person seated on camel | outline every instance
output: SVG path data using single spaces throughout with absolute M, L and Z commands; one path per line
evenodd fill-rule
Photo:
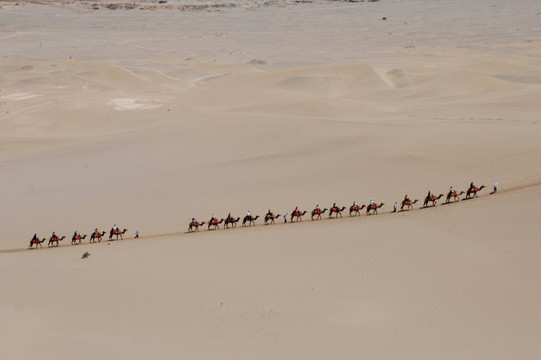
M 37 233 L 35 233 L 32 239 L 32 243 L 33 242 L 38 240 Z
M 355 208 L 356 206 L 357 208 L 357 204 L 356 201 L 354 201 L 352 206 Z
M 232 220 L 231 212 L 230 211 L 226 219 L 228 221 Z
M 272 218 L 273 215 L 270 209 L 269 209 L 266 215 L 267 216 L 271 216 Z
M 469 190 L 472 191 L 476 188 L 476 187 L 472 181 L 470 184 L 470 186 Z
M 57 238 L 57 237 L 54 231 L 52 233 L 51 239 L 56 240 Z
M 411 201 L 408 196 L 407 194 L 406 194 L 403 201 L 405 204 L 409 204 Z
M 336 203 L 334 201 L 332 208 L 333 210 L 337 210 L 338 208 Z
M 197 222 L 195 218 L 193 216 L 192 218 L 192 224 L 197 225 Z

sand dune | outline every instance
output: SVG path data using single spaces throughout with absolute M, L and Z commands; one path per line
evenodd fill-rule
M 0 240 L 2 355 L 10 359 L 136 358 L 225 358 L 536 359 L 539 352 L 539 240 L 538 210 L 541 197 L 540 92 L 538 4 L 533 1 L 387 1 L 373 2 L 254 2 L 194 4 L 186 1 L 132 5 L 117 5 L 56 2 L 54 6 L 0 1 L 0 189 L 2 229 Z M 265 227 L 261 218 L 269 209 L 282 215 L 298 207 L 303 210 L 368 203 L 371 198 L 386 205 L 375 214 L 319 220 L 284 224 L 282 218 Z M 422 209 L 418 202 L 411 211 L 389 213 L 405 196 L 422 201 L 427 192 L 446 194 L 450 186 L 465 191 L 471 182 L 486 186 L 475 199 Z M 260 216 L 254 227 L 186 233 L 191 217 L 207 222 L 211 215 L 242 217 L 249 211 Z M 75 230 L 88 235 L 96 228 L 107 231 L 115 224 L 128 230 L 124 240 L 72 246 L 70 239 Z M 48 238 L 52 231 L 67 236 L 58 248 L 26 249 L 33 234 Z M 495 182 L 501 187 L 497 194 L 489 195 Z M 135 229 L 141 229 L 141 239 L 133 240 Z

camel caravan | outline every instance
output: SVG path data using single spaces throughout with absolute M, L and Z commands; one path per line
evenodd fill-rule
M 203 225 L 207 225 L 207 231 L 218 230 L 223 223 L 223 229 L 236 228 L 241 217 L 233 217 L 230 212 L 226 218 L 217 219 L 213 213 L 210 221 L 199 221 L 194 218 L 189 222 L 187 233 L 198 232 Z M 460 196 L 465 195 L 462 200 L 474 199 L 486 186 L 477 187 L 472 182 L 467 190 L 458 192 L 451 186 L 442 204 L 451 204 L 461 200 Z M 312 221 L 322 220 L 324 215 L 328 210 L 328 219 L 341 218 L 346 206 L 341 207 L 334 203 L 331 207 L 321 209 L 318 204 L 310 213 Z M 377 204 L 372 198 L 369 204 L 358 205 L 355 201 L 349 208 L 349 217 L 361 216 L 361 210 L 365 209 L 366 215 L 377 215 L 379 210 L 384 206 L 384 202 Z M 441 193 L 436 195 L 429 191 L 423 202 L 422 208 L 435 207 L 446 194 Z M 275 220 L 283 217 L 284 224 L 288 222 L 288 214 L 276 214 L 269 209 L 263 218 L 265 226 L 275 224 Z M 109 232 L 108 241 L 121 240 L 128 231 L 125 227 L 121 230 L 115 223 Z M 307 214 L 308 210 L 302 210 L 297 207 L 289 214 L 289 222 L 302 222 L 303 216 Z M 410 211 L 420 199 L 411 200 L 406 194 L 401 203 L 399 212 Z M 256 221 L 261 217 L 257 215 L 253 216 L 249 210 L 241 221 L 242 227 L 256 226 Z M 89 236 L 89 243 L 101 242 L 107 231 L 99 231 L 97 227 Z M 48 247 L 57 247 L 67 236 L 57 236 L 54 231 L 48 240 Z M 29 243 L 29 249 L 40 248 L 47 237 L 39 238 L 35 233 Z M 71 239 L 71 245 L 79 245 L 87 238 L 87 234 L 81 234 L 76 230 Z M 493 190 L 490 194 L 497 193 L 497 182 Z M 392 213 L 397 212 L 397 203 L 395 203 Z M 136 230 L 135 238 L 139 238 L 139 229 Z
M 483 185 L 479 187 L 475 186 L 472 181 L 468 190 L 458 192 L 451 187 L 443 204 L 448 204 L 460 201 L 460 196 L 466 194 L 463 200 L 471 199 L 477 196 L 477 193 L 487 186 Z M 321 209 L 318 204 L 310 213 L 312 221 L 322 220 L 324 214 L 328 211 L 328 218 L 333 219 L 341 217 L 346 208 L 345 206 L 341 207 L 334 203 L 331 207 Z M 369 204 L 358 205 L 355 201 L 349 208 L 349 217 L 361 216 L 361 210 L 366 209 L 366 215 L 376 215 L 380 209 L 384 206 L 384 202 L 377 204 L 371 199 Z M 240 217 L 235 218 L 229 213 L 226 219 L 217 220 L 213 214 L 211 220 L 209 220 L 207 230 L 218 230 L 221 223 L 225 223 L 224 229 L 236 227 L 236 223 L 240 221 Z M 435 206 L 445 194 L 434 195 L 429 191 L 424 200 L 422 208 L 427 208 Z M 308 212 L 307 210 L 302 210 L 297 207 L 290 214 L 289 222 L 302 222 L 303 218 Z M 413 208 L 420 200 L 418 199 L 412 200 L 406 195 L 401 203 L 399 211 L 407 211 Z M 252 226 L 256 225 L 255 221 L 259 218 L 259 215 L 254 216 L 248 211 L 242 222 L 242 227 Z M 268 225 L 275 224 L 275 221 L 283 215 L 275 214 L 269 209 L 267 213 L 264 217 L 264 225 Z M 188 232 L 195 232 L 199 231 L 199 227 L 206 222 L 199 222 L 193 217 L 188 227 Z M 288 222 L 287 212 L 283 217 L 284 224 Z M 497 190 L 497 183 L 494 187 L 493 195 Z M 395 206 L 393 213 L 397 211 L 397 202 Z
M 123 239 L 123 235 L 129 230 L 125 229 L 121 230 L 115 225 L 111 229 L 109 233 L 109 241 L 118 240 L 118 238 Z M 91 234 L 89 238 L 89 243 L 101 242 L 105 235 L 106 231 L 101 232 L 96 228 Z M 48 247 L 58 247 L 60 242 L 66 238 L 66 236 L 58 236 L 54 231 L 49 239 L 48 243 Z M 71 245 L 77 245 L 81 244 L 83 240 L 87 238 L 87 234 L 82 235 L 81 233 L 76 230 L 73 235 L 71 239 Z M 41 247 L 46 238 L 44 237 L 40 239 L 35 233 L 30 242 L 29 249 Z

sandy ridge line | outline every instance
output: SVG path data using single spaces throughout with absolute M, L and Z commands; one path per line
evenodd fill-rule
M 156 239 L 174 236 L 188 236 L 191 234 L 195 234 L 197 232 L 180 231 L 176 232 L 171 232 L 151 234 L 138 239 L 132 238 L 120 240 L 106 240 L 103 242 L 109 244 L 112 242 L 123 242 L 137 240 Z M 71 247 L 76 245 L 70 244 L 71 240 L 69 240 L 65 243 L 55 247 L 26 248 L 4 249 L 0 250 L 0 254 L 21 252 L 31 250 L 42 250 L 58 248 Z M 501 190 L 498 190 L 498 193 L 511 193 L 520 191 L 535 187 L 541 186 L 541 180 L 534 182 L 518 185 Z M 347 221 L 374 215 L 347 216 L 346 210 L 344 210 L 345 216 L 341 218 L 330 218 L 326 216 L 319 220 L 306 220 L 303 222 L 294 222 L 301 224 L 314 223 L 318 223 L 322 221 L 326 221 L 338 219 Z M 438 206 L 419 207 L 408 210 L 399 210 L 395 213 L 409 213 L 429 209 L 436 209 L 441 207 L 441 205 L 447 205 L 443 202 L 440 202 Z M 481 195 L 477 195 L 475 199 L 482 200 L 486 200 L 492 193 L 486 193 Z M 392 216 L 393 212 L 387 211 L 386 212 L 378 214 L 378 217 Z M 247 226 L 246 229 L 265 226 L 271 226 L 263 223 L 252 226 Z M 80 245 L 90 246 L 96 243 L 81 243 Z M 475 198 L 466 199 L 462 198 L 458 203 L 465 201 L 472 200 Z M 275 226 L 287 225 L 284 223 L 271 224 Z M 454 202 L 451 202 L 447 204 L 454 204 Z

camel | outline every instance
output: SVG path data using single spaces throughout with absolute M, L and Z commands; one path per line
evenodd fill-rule
M 252 226 L 255 226 L 255 219 L 256 221 L 259 217 L 259 215 L 256 215 L 255 217 L 247 215 L 248 216 L 245 216 L 242 223 L 242 227 L 254 225 Z M 245 224 L 248 222 L 248 225 Z
M 200 222 L 195 221 L 191 221 L 189 225 L 188 232 L 197 231 L 199 231 L 199 226 L 203 226 L 205 223 L 204 221 L 199 223 Z
M 462 191 L 459 193 L 456 192 L 456 190 L 453 191 L 449 191 L 448 195 L 447 193 L 446 201 L 444 202 L 449 203 L 451 200 L 452 197 L 454 202 L 461 200 L 458 197 L 466 192 Z
M 334 206 L 330 208 L 329 213 L 329 218 L 331 218 L 334 212 L 337 215 L 334 217 L 338 217 L 339 214 L 341 218 L 342 216 L 341 212 L 345 210 L 345 207 L 339 208 L 338 206 Z
M 95 242 L 96 238 L 98 241 L 99 242 L 101 242 L 102 237 L 104 236 L 106 232 L 104 231 L 101 233 L 98 232 L 100 231 L 97 231 L 93 232 L 90 238 L 89 242 Z
M 35 236 L 30 240 L 29 249 L 33 248 L 33 245 L 35 245 L 37 249 L 38 245 L 41 247 L 43 246 L 41 245 L 45 240 L 45 238 L 42 238 L 41 240 L 36 236 Z
M 366 206 L 364 205 L 361 206 L 357 205 L 352 205 L 349 209 L 349 215 L 352 216 L 353 216 L 352 214 L 353 212 L 355 216 L 360 215 L 360 210 L 361 210 Z
M 53 235 L 55 236 L 51 236 L 50 240 L 49 238 L 48 246 L 55 246 L 59 246 L 59 242 L 63 240 L 65 237 L 66 236 L 62 236 L 60 239 L 57 235 Z M 56 242 L 56 245 L 55 244 Z
M 304 216 L 305 215 L 307 211 L 303 211 L 302 214 L 300 210 L 293 210 L 291 214 L 291 220 L 289 221 L 293 222 L 293 219 L 296 218 L 298 222 L 299 221 L 302 221 L 302 216 Z
M 433 195 L 432 195 L 429 197 L 427 196 L 424 201 L 423 206 L 423 207 L 427 207 L 429 206 L 428 203 L 431 202 L 432 202 L 432 206 L 435 206 L 440 198 L 444 196 L 444 194 L 440 194 L 436 197 Z
M 322 214 L 323 214 L 329 209 L 325 208 L 322 210 L 318 208 L 319 209 L 316 209 L 312 210 L 311 215 L 311 220 L 314 220 L 314 217 L 318 217 L 315 219 L 317 220 L 321 219 Z
M 229 224 L 231 224 L 231 227 L 236 227 L 238 222 L 239 222 L 240 218 L 241 217 L 237 217 L 236 219 L 232 217 L 229 217 L 225 219 L 225 223 L 224 226 L 225 228 L 229 228 Z
M 477 196 L 477 192 L 485 188 L 485 185 L 482 185 L 482 186 L 478 188 L 476 187 L 470 188 L 467 190 L 465 199 L 473 198 Z
M 214 230 L 219 229 L 219 224 L 223 223 L 224 221 L 223 217 L 220 221 L 219 219 L 219 221 L 215 218 L 210 220 L 209 219 L 208 226 L 207 230 L 210 230 L 210 227 L 213 226 L 214 226 Z
M 269 220 L 271 224 L 274 224 L 274 221 L 281 216 L 280 214 L 274 215 L 273 213 L 269 213 L 267 214 L 266 214 L 264 219 L 265 221 L 265 225 L 269 224 Z
M 370 204 L 366 206 L 366 214 L 369 215 L 370 215 L 372 210 L 373 211 L 375 212 L 372 214 L 377 214 L 377 209 L 382 207 L 384 204 L 385 203 L 381 203 L 378 205 L 374 203 L 375 204 Z
M 74 245 L 79 244 L 81 243 L 83 239 L 85 239 L 87 235 L 86 234 L 82 236 L 79 234 L 72 236 L 71 244 Z
M 408 210 L 413 207 L 413 205 L 419 201 L 419 199 L 415 199 L 413 202 L 409 199 L 406 199 L 402 201 L 401 205 L 400 210 L 403 210 L 404 207 L 408 207 L 405 209 Z
M 109 241 L 112 241 L 112 238 L 115 234 L 116 236 L 116 240 L 118 240 L 119 235 L 122 241 L 123 238 L 122 235 L 128 231 L 128 230 L 124 228 L 121 232 L 119 228 L 116 229 L 116 230 L 112 228 L 110 231 Z

